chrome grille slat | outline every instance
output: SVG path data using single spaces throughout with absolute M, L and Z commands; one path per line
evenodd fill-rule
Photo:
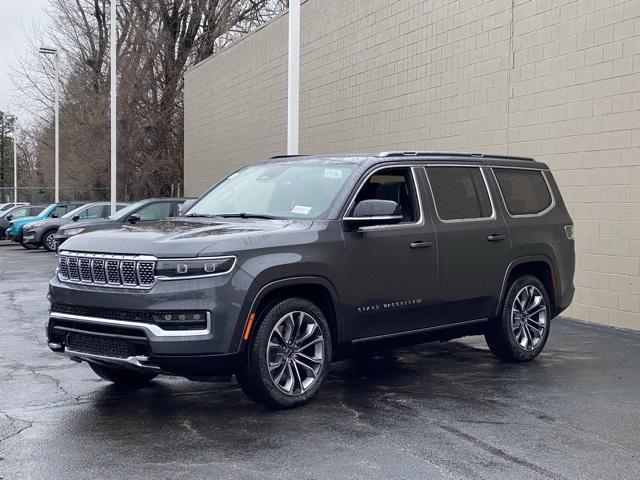
M 62 251 L 59 255 L 58 264 L 58 277 L 60 281 L 64 282 L 111 287 L 149 289 L 156 283 L 155 272 L 156 258 L 143 255 L 138 256 L 132 255 L 95 254 L 89 253 Z

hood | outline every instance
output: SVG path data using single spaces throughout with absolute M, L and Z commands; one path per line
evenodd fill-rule
M 59 218 L 55 218 L 53 219 L 35 219 L 27 225 L 24 226 L 25 229 L 33 228 L 33 225 L 38 224 L 38 229 L 42 228 L 44 229 L 51 228 L 57 228 L 62 225 L 67 223 L 70 220 Z
M 34 216 L 30 216 L 32 217 L 23 217 L 16 219 L 12 219 L 9 224 L 13 224 L 14 229 L 15 228 L 19 228 L 24 226 L 25 224 L 38 220 L 38 217 Z
M 267 238 L 285 233 L 300 232 L 309 229 L 313 221 L 305 220 L 283 220 L 229 219 L 220 220 L 195 218 L 191 219 L 177 218 L 153 222 L 133 224 L 114 222 L 113 228 L 81 234 L 67 240 L 60 250 L 67 250 L 100 253 L 151 255 L 161 257 L 192 257 L 201 254 L 211 255 L 229 253 L 264 246 Z

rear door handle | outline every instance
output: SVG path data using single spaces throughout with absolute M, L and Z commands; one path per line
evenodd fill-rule
M 415 241 L 410 244 L 410 247 L 413 249 L 428 248 L 432 246 L 432 242 L 426 241 Z
M 495 242 L 502 241 L 506 239 L 506 236 L 503 234 L 489 234 L 487 238 L 488 241 Z

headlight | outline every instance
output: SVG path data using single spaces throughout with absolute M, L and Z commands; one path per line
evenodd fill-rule
M 231 271 L 235 263 L 236 258 L 232 256 L 226 257 L 199 258 L 189 259 L 180 259 L 172 260 L 164 259 L 158 260 L 156 267 L 156 276 L 173 279 L 191 277 L 203 277 L 223 274 Z
M 85 228 L 75 228 L 71 229 L 68 229 L 63 231 L 62 234 L 65 235 L 72 236 L 80 234 L 84 232 L 85 230 Z

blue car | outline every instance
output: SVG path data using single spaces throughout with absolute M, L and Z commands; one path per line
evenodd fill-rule
M 72 202 L 68 203 L 53 203 L 48 206 L 37 216 L 17 218 L 11 221 L 5 233 L 7 239 L 13 240 L 15 242 L 23 244 L 24 247 L 29 249 L 38 247 L 29 246 L 22 243 L 23 227 L 35 221 L 53 218 L 58 218 L 72 210 L 87 203 L 88 202 Z

